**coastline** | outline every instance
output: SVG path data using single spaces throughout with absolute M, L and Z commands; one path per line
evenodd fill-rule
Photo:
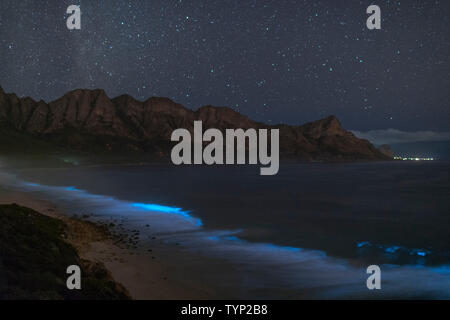
M 207 220 L 209 229 L 202 226 L 203 215 L 185 215 L 185 208 L 200 207 L 186 205 L 180 199 L 182 212 L 178 214 L 154 214 L 152 208 L 146 209 L 148 196 L 136 196 L 136 190 L 125 184 L 119 184 L 126 194 L 115 193 L 107 188 L 114 180 L 107 180 L 98 190 L 83 184 L 83 175 L 75 170 L 70 170 L 69 176 L 59 172 L 53 175 L 45 171 L 36 176 L 5 172 L 0 189 L 0 203 L 17 203 L 47 215 L 71 221 L 72 227 L 71 240 L 84 259 L 101 262 L 110 272 L 113 278 L 127 289 L 133 299 L 179 300 L 192 299 L 320 299 L 363 298 L 374 299 L 405 298 L 434 298 L 447 297 L 445 274 L 449 268 L 445 265 L 427 266 L 419 264 L 383 265 L 384 278 L 391 286 L 378 294 L 366 291 L 364 266 L 354 260 L 331 256 L 325 251 L 317 251 L 300 247 L 282 246 L 261 240 L 257 233 L 263 229 L 248 228 L 238 229 L 219 224 L 210 229 L 211 219 Z M 166 210 L 172 202 L 162 202 L 157 192 L 170 194 L 169 190 L 144 189 Z M 160 179 L 152 173 L 152 185 L 161 188 Z M 100 181 L 104 172 L 98 177 L 87 171 L 89 180 Z M 164 176 L 171 189 L 178 184 Z M 414 283 L 409 282 L 411 278 L 417 279 Z M 134 184 L 140 181 L 129 180 Z M 107 171 L 108 177 L 114 176 Z M 148 181 L 145 175 L 142 180 Z
M 103 264 L 116 282 L 125 287 L 132 299 L 139 300 L 202 299 L 211 298 L 211 292 L 205 289 L 190 287 L 177 281 L 173 282 L 168 264 L 159 256 L 153 252 L 147 252 L 118 245 L 117 235 L 113 235 L 109 230 L 106 225 L 102 225 L 78 218 L 72 217 L 66 214 L 54 204 L 48 201 L 38 199 L 26 192 L 14 191 L 0 187 L 0 204 L 17 204 L 34 210 L 46 216 L 60 220 L 68 226 L 67 237 L 66 241 L 75 248 L 81 259 L 91 262 Z

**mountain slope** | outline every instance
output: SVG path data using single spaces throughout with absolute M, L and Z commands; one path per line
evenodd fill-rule
M 43 101 L 36 102 L 30 98 L 19 98 L 14 94 L 6 94 L 0 86 L 0 144 L 5 144 L 11 136 L 24 141 L 31 139 L 40 143 L 63 147 L 71 150 L 115 153 L 134 152 L 157 155 L 164 158 L 169 156 L 173 144 L 170 140 L 171 133 L 178 128 L 186 128 L 192 132 L 194 120 L 203 120 L 203 128 L 217 128 L 221 130 L 237 128 L 280 128 L 280 153 L 282 157 L 298 160 L 384 160 L 389 159 L 367 141 L 357 138 L 351 133 L 343 129 L 338 119 L 333 116 L 300 126 L 277 125 L 271 126 L 256 122 L 227 107 L 204 106 L 196 111 L 190 110 L 166 98 L 153 97 L 143 102 L 137 100 L 125 94 L 111 100 L 103 90 L 75 90 L 48 104 Z

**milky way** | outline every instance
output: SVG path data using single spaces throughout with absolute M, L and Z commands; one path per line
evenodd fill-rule
M 340 118 L 346 128 L 358 130 L 384 129 L 449 131 L 450 107 L 450 27 L 450 1 L 324 1 L 188 0 L 85 1 L 65 0 L 56 1 L 0 0 L 0 84 L 6 91 L 49 101 L 77 88 L 104 88 L 110 97 L 127 93 L 142 101 L 152 96 L 166 96 L 193 109 L 208 104 L 231 107 L 257 120 L 272 123 L 299 124 L 333 114 Z M 382 30 L 368 30 L 366 26 L 366 9 L 372 3 L 381 7 Z M 81 5 L 81 30 L 68 30 L 66 26 L 66 8 L 72 4 Z

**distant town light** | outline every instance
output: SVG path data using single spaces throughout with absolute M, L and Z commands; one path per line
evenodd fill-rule
M 436 158 L 428 157 L 424 158 L 416 157 L 408 157 L 394 156 L 394 160 L 411 161 L 434 161 L 435 159 Z

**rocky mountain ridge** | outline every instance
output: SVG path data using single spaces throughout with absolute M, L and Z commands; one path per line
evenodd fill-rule
M 132 152 L 155 154 L 162 158 L 167 157 L 173 144 L 170 140 L 171 132 L 178 128 L 185 128 L 192 131 L 194 120 L 202 120 L 204 129 L 216 128 L 221 130 L 239 128 L 245 129 L 252 128 L 278 128 L 280 132 L 280 154 L 282 158 L 298 160 L 385 160 L 390 159 L 374 147 L 369 141 L 357 138 L 350 132 L 343 129 L 338 119 L 333 116 L 299 126 L 279 125 L 268 125 L 254 121 L 228 107 L 205 106 L 193 111 L 167 98 L 153 97 L 141 102 L 128 95 L 123 95 L 110 100 L 104 90 L 99 89 L 93 90 L 80 89 L 71 91 L 53 102 L 35 101 L 30 98 L 19 98 L 14 93 L 7 94 L 0 86 L 0 135 L 14 134 L 27 137 L 72 150 L 85 151 L 97 151 L 113 153 Z

